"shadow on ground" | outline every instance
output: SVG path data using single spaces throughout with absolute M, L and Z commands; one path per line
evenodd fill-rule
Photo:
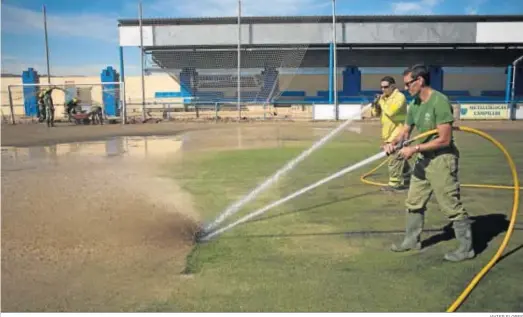
M 478 255 L 485 251 L 492 240 L 500 234 L 507 231 L 510 222 L 504 214 L 489 214 L 485 215 L 471 217 L 474 240 L 473 246 L 476 253 Z M 347 237 L 398 234 L 403 234 L 405 229 L 393 229 L 391 230 L 372 230 L 350 231 L 324 232 L 293 233 L 283 234 L 249 235 L 241 235 L 222 237 L 220 239 L 271 238 L 294 237 L 328 236 L 343 235 Z M 450 223 L 441 228 L 436 228 L 424 229 L 423 233 L 436 233 L 423 241 L 422 242 L 422 247 L 427 248 L 435 245 L 441 242 L 448 241 L 455 238 L 451 223 Z M 330 204 L 326 203 L 300 210 L 293 211 L 259 219 L 252 221 L 259 221 L 301 211 L 311 210 L 315 208 Z M 523 245 L 520 245 L 510 251 L 500 258 L 498 262 L 522 249 Z M 355 196 L 349 197 L 342 200 L 347 200 L 358 197 L 367 195 L 371 193 L 365 193 Z M 523 227 L 514 227 L 514 231 L 523 231 Z
M 498 236 L 500 234 L 507 231 L 510 222 L 504 214 L 489 214 L 485 215 L 471 217 L 472 222 L 473 246 L 476 254 L 481 254 L 487 247 L 491 240 Z M 455 238 L 454 232 L 452 228 L 452 222 L 440 229 L 440 233 L 432 236 L 421 243 L 424 249 L 440 242 L 447 241 Z M 515 230 L 521 230 L 520 228 Z

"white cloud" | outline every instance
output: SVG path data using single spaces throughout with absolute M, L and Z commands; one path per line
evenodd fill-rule
M 181 17 L 208 17 L 237 16 L 238 12 L 238 0 L 195 0 L 187 1 L 157 0 L 144 7 L 144 16 L 147 10 L 147 16 L 168 12 L 172 12 Z M 309 15 L 316 14 L 319 9 L 331 6 L 331 1 L 323 0 L 324 1 L 312 0 L 242 0 L 242 16 L 277 16 L 300 15 Z
M 92 13 L 60 14 L 55 14 L 47 10 L 47 26 L 49 36 L 81 38 L 90 38 L 103 41 L 116 43 L 118 41 L 117 22 L 117 16 L 109 16 Z M 7 4 L 2 4 L 2 33 L 21 34 L 27 34 L 33 32 L 43 32 L 44 27 L 43 22 L 43 13 Z
M 400 15 L 407 15 L 411 14 L 413 15 L 420 14 L 424 15 L 432 14 L 435 7 L 436 7 L 444 0 L 422 0 L 420 1 L 409 1 L 395 2 L 391 4 L 393 13 Z
M 465 9 L 466 14 L 472 15 L 476 15 L 478 13 L 480 6 L 481 6 L 487 1 L 485 0 L 471 0 L 469 4 Z

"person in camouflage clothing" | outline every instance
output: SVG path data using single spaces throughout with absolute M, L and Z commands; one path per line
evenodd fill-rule
M 96 105 L 92 105 L 90 111 L 89 116 L 92 123 L 94 125 L 98 123 L 101 125 L 103 125 L 103 111 L 101 106 Z
M 76 113 L 81 111 L 81 107 L 79 104 L 79 100 L 75 97 L 68 101 L 65 106 L 66 106 L 66 112 L 68 116 L 68 120 L 70 121 L 74 121 L 72 119 L 72 116 Z
M 53 90 L 57 89 L 65 92 L 65 90 L 56 86 L 52 86 L 44 90 L 42 100 L 43 98 L 43 102 L 45 109 L 45 117 L 47 124 L 48 127 L 54 127 L 54 118 L 55 108 L 53 103 L 52 94 Z
M 46 118 L 46 114 L 44 100 L 43 101 L 44 94 L 44 90 L 43 90 L 39 92 L 37 97 L 38 103 L 38 114 L 39 122 L 43 122 Z

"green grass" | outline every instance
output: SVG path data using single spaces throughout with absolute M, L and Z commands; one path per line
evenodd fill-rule
M 458 264 L 445 263 L 442 259 L 443 254 L 456 246 L 455 240 L 441 241 L 417 253 L 397 254 L 387 251 L 391 242 L 400 240 L 404 224 L 404 194 L 388 195 L 379 192 L 377 187 L 362 184 L 358 179 L 361 174 L 371 169 L 372 165 L 324 185 L 264 214 L 257 219 L 236 227 L 213 240 L 196 246 L 187 259 L 186 273 L 194 274 L 175 288 L 170 300 L 151 304 L 146 310 L 165 311 L 444 311 L 457 297 L 467 284 L 495 253 L 505 233 L 501 230 L 512 205 L 511 190 L 463 189 L 463 201 L 472 215 L 486 217 L 480 221 L 481 231 L 478 235 L 484 250 L 473 260 Z M 195 197 L 196 209 L 207 219 L 212 220 L 231 203 L 243 196 L 311 144 L 278 148 L 203 152 L 186 155 L 183 161 L 171 166 L 170 175 Z M 378 140 L 354 135 L 344 139 L 338 138 L 318 151 L 226 222 L 231 221 L 351 164 L 378 152 Z M 521 311 L 523 299 L 520 289 L 523 263 L 522 251 L 517 250 L 496 265 L 480 283 L 461 307 L 459 311 Z M 457 138 L 463 155 L 460 163 L 462 183 L 512 184 L 504 159 L 498 150 L 478 137 L 460 134 Z M 437 230 L 424 233 L 423 238 L 438 235 L 447 222 L 434 201 L 430 201 L 425 229 Z M 523 166 L 522 136 L 502 135 L 518 165 Z M 523 245 L 523 229 L 515 232 L 506 252 Z M 384 167 L 376 177 L 382 181 L 387 180 Z

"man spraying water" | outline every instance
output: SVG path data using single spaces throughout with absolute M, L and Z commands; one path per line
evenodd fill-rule
M 371 112 L 372 116 L 380 117 L 382 127 L 381 136 L 383 144 L 390 143 L 403 129 L 407 111 L 407 101 L 403 93 L 397 89 L 394 77 L 386 76 L 381 79 L 380 86 L 382 94 L 376 96 Z M 407 189 L 409 180 L 407 176 L 410 168 L 408 161 L 398 154 L 393 154 L 388 166 L 389 178 L 388 185 L 381 189 L 385 191 L 402 191 Z
M 426 67 L 422 65 L 415 65 L 404 72 L 405 87 L 414 98 L 409 107 L 406 121 L 406 125 L 398 136 L 389 144 L 384 145 L 383 149 L 389 154 L 396 152 L 395 147 L 402 140 L 408 139 L 414 127 L 421 133 L 437 128 L 438 134 L 424 138 L 419 145 L 402 147 L 399 153 L 404 159 L 408 159 L 417 154 L 416 160 L 406 201 L 406 227 L 404 240 L 399 245 L 393 244 L 391 250 L 395 252 L 403 252 L 413 249 L 421 249 L 420 236 L 423 229 L 426 206 L 433 192 L 441 209 L 452 223 L 459 246 L 454 252 L 447 253 L 444 257 L 445 260 L 457 262 L 475 257 L 472 242 L 471 225 L 468 214 L 463 205 L 460 198 L 460 187 L 458 173 L 459 152 L 454 141 L 452 126 L 454 119 L 451 104 L 446 96 L 430 87 L 430 76 Z

